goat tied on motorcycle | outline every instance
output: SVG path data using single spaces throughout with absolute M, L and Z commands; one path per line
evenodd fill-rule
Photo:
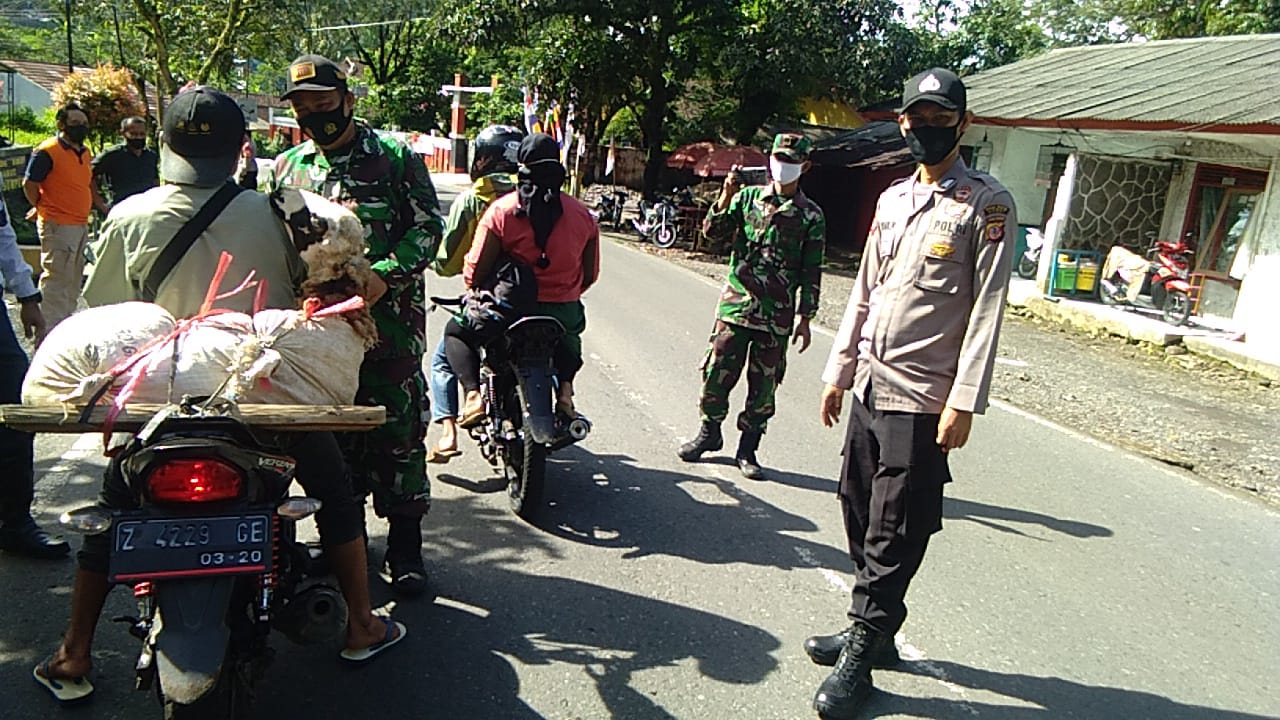
M 363 231 L 358 219 L 347 209 L 309 193 L 297 193 L 275 203 L 309 267 L 303 309 L 265 309 L 252 314 L 213 311 L 208 307 L 198 317 L 180 321 L 156 304 L 131 302 L 94 308 L 75 313 L 52 330 L 34 354 L 21 391 L 23 404 L 81 406 L 100 394 L 102 402 L 113 402 L 122 396 L 129 403 L 162 403 L 178 401 L 185 395 L 227 397 L 243 403 L 306 405 L 352 405 L 365 351 L 376 342 L 376 329 L 359 296 L 373 273 L 364 255 Z

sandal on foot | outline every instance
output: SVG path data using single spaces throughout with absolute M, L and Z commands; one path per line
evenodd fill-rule
M 35 682 L 45 689 L 60 703 L 70 703 L 86 699 L 94 692 L 94 688 L 86 677 L 66 678 L 54 678 L 49 675 L 50 669 L 50 660 L 46 660 L 33 669 L 32 674 Z
M 448 463 L 450 459 L 461 455 L 462 451 L 458 449 L 446 449 L 436 446 L 428 449 L 426 458 L 426 462 L 434 464 L 444 464 Z
M 379 618 L 385 623 L 386 633 L 384 640 L 362 649 L 344 649 L 340 654 L 340 658 L 353 663 L 362 663 L 370 660 L 399 642 L 407 636 L 407 628 L 403 624 L 388 618 Z

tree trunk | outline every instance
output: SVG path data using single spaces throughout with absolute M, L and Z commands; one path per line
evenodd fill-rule
M 155 50 L 157 81 L 161 97 L 171 97 L 177 93 L 177 85 L 170 68 L 168 38 L 162 25 L 160 15 L 155 5 L 145 0 L 135 0 L 135 6 L 140 16 L 144 19 L 146 24 L 142 29 L 152 42 Z
M 650 93 L 644 104 L 639 122 L 646 150 L 646 162 L 642 190 L 643 196 L 650 200 L 658 190 L 665 159 L 663 148 L 665 138 L 665 115 L 669 101 L 669 89 L 665 79 L 660 75 L 650 81 Z

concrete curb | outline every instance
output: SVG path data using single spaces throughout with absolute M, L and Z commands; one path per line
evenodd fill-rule
M 1091 334 L 1109 334 L 1162 347 L 1181 344 L 1189 352 L 1225 363 L 1275 382 L 1280 382 L 1280 365 L 1260 358 L 1247 351 L 1245 343 L 1205 334 L 1202 330 L 1172 327 L 1158 320 L 1142 316 L 1128 310 L 1043 296 L 1031 283 L 1015 283 L 1011 284 L 1006 306 L 1021 310 L 1036 317 Z
M 1183 343 L 1190 352 L 1227 363 L 1239 369 L 1258 375 L 1274 382 L 1280 382 L 1280 366 L 1273 364 L 1239 351 L 1234 347 L 1241 343 L 1210 337 L 1190 336 L 1183 338 Z

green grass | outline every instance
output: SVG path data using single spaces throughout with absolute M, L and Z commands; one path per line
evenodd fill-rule
M 52 136 L 53 130 L 34 130 L 16 129 L 11 132 L 6 128 L 0 126 L 0 136 L 8 137 L 15 145 L 22 145 L 33 146 Z

